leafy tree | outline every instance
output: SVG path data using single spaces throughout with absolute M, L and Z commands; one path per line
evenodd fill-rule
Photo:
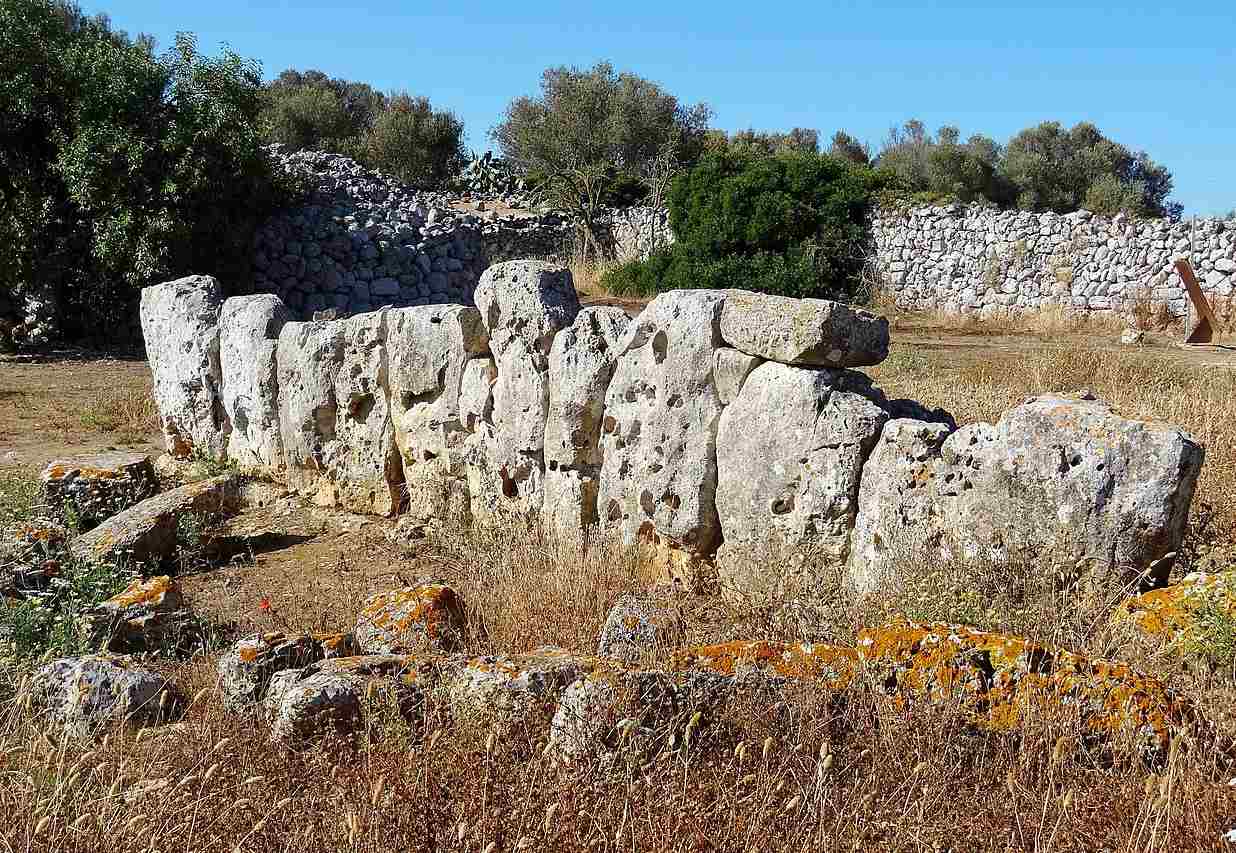
M 572 212 L 580 223 L 588 252 L 595 241 L 597 214 L 608 190 L 619 178 L 641 176 L 672 141 L 678 163 L 692 163 L 702 150 L 709 111 L 702 105 L 687 107 L 657 84 L 629 72 L 618 73 L 606 62 L 587 70 L 565 67 L 549 68 L 542 75 L 540 95 L 515 98 L 508 106 L 503 120 L 490 133 L 505 158 L 515 167 L 540 181 L 539 191 L 549 204 Z
M 0 167 L 0 231 L 11 248 L 9 263 L 0 268 L 0 296 L 7 291 L 18 303 L 33 286 L 51 290 L 78 331 L 95 332 L 128 319 L 135 287 L 190 272 L 212 273 L 232 283 L 246 278 L 250 236 L 259 220 L 281 200 L 284 189 L 274 180 L 257 128 L 261 88 L 259 66 L 225 50 L 219 57 L 200 56 L 190 36 L 179 36 L 173 49 L 156 59 L 150 40 L 113 32 L 105 19 L 84 17 L 74 5 L 44 0 L 0 0 Z
M 262 121 L 265 136 L 269 141 L 284 144 L 295 150 L 312 149 L 353 152 L 362 136 L 372 127 L 376 118 L 387 106 L 387 97 L 366 84 L 329 77 L 321 71 L 311 70 L 300 72 L 289 68 L 265 87 Z
M 832 137 L 828 151 L 829 155 L 840 158 L 855 164 L 865 166 L 870 164 L 871 160 L 869 148 L 866 144 L 861 143 L 855 138 L 843 130 L 837 130 Z
M 818 130 L 803 128 L 794 128 L 787 132 L 767 132 L 750 129 L 736 132 L 727 142 L 731 148 L 748 150 L 769 155 L 788 152 L 817 152 L 819 148 Z
M 431 188 L 442 185 L 463 166 L 465 157 L 462 141 L 464 125 L 452 112 L 433 109 L 427 98 L 399 93 L 391 96 L 385 109 L 376 116 L 372 126 L 361 140 L 359 151 L 364 162 L 413 186 Z

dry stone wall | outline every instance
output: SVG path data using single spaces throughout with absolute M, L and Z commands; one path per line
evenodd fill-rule
M 995 210 L 981 205 L 883 208 L 873 216 L 874 270 L 901 307 L 959 313 L 989 313 L 1008 309 L 1027 310 L 1056 305 L 1079 311 L 1126 313 L 1138 299 L 1166 304 L 1175 316 L 1186 316 L 1187 296 L 1172 263 L 1179 257 L 1188 257 L 1205 293 L 1213 299 L 1227 300 L 1236 288 L 1236 221 L 1211 219 L 1173 223 L 1165 219 L 1105 218 L 1082 210 L 1068 215 Z
M 855 588 L 874 593 L 923 560 L 1052 565 L 1044 552 L 1060 551 L 1071 568 L 1082 556 L 1123 579 L 1162 582 L 1183 532 L 1203 451 L 1175 427 L 1125 419 L 1088 397 L 1047 396 L 1014 408 L 998 423 L 957 428 L 946 414 L 907 400 L 889 400 L 858 368 L 880 363 L 888 354 L 888 322 L 872 313 L 822 300 L 793 300 L 738 291 L 675 291 L 658 296 L 633 320 L 615 308 L 581 307 L 568 270 L 544 261 L 510 261 L 484 271 L 473 304 L 388 307 L 338 320 L 294 321 L 270 294 L 221 299 L 216 281 L 198 276 L 146 289 L 141 320 L 150 341 L 156 395 L 172 455 L 204 454 L 268 472 L 308 499 L 365 513 L 453 521 L 511 512 L 536 517 L 582 546 L 597 533 L 650 548 L 671 575 L 713 570 L 727 590 L 752 597 L 827 586 L 805 572 L 817 566 L 844 566 Z M 784 561 L 786 553 L 822 558 Z

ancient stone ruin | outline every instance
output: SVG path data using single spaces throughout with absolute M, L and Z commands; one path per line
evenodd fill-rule
M 587 535 L 610 535 L 654 549 L 672 575 L 689 580 L 701 571 L 715 575 L 730 593 L 759 596 L 813 579 L 783 576 L 766 557 L 772 549 L 811 553 L 844 567 L 855 590 L 874 594 L 918 561 L 1043 562 L 1044 572 L 1078 565 L 1150 588 L 1164 583 L 1180 540 L 1203 454 L 1199 445 L 1175 426 L 1126 419 L 1088 394 L 1038 396 L 1011 410 L 997 423 L 956 428 L 949 416 L 912 401 L 888 399 L 858 368 L 879 363 L 888 353 L 888 323 L 872 313 L 825 300 L 796 300 L 738 291 L 675 291 L 658 296 L 633 320 L 618 308 L 581 307 L 568 271 L 547 262 L 511 261 L 489 267 L 475 290 L 475 304 L 387 308 L 338 320 L 298 323 L 273 295 L 224 298 L 215 280 L 195 276 L 145 289 L 140 311 L 168 450 L 175 456 L 203 455 L 265 472 L 315 502 L 378 515 L 457 519 L 510 511 L 539 516 L 562 536 L 583 543 Z

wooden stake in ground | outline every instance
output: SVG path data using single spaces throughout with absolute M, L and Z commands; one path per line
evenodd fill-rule
M 1192 329 L 1188 331 L 1184 343 L 1189 344 L 1212 344 L 1219 327 L 1218 322 L 1198 283 L 1188 260 L 1182 258 L 1175 260 L 1175 268 L 1182 280 L 1196 312 L 1197 320 Z

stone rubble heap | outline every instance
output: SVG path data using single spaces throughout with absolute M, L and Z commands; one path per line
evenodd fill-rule
M 899 571 L 920 562 L 978 561 L 995 566 L 1032 563 L 1051 573 L 1086 560 L 1090 570 L 1150 587 L 1163 581 L 1180 542 L 1203 454 L 1199 445 L 1175 426 L 1124 419 L 1088 395 L 1039 397 L 1009 411 L 999 422 L 956 429 L 949 417 L 908 400 L 889 400 L 857 367 L 877 364 L 888 355 L 888 323 L 880 316 L 823 300 L 795 300 L 736 291 L 677 291 L 659 295 L 632 321 L 616 308 L 581 308 L 568 271 L 546 262 L 512 261 L 488 268 L 476 290 L 476 306 L 442 305 L 384 309 L 337 321 L 297 322 L 270 296 L 222 298 L 217 281 L 198 276 L 145 289 L 141 312 L 168 450 L 178 457 L 199 454 L 265 470 L 319 504 L 386 516 L 403 514 L 430 522 L 513 511 L 538 516 L 570 541 L 600 533 L 648 547 L 674 577 L 690 581 L 703 572 L 719 578 L 723 589 L 748 596 L 819 590 L 824 582 L 777 554 L 818 554 L 846 568 L 852 585 L 865 593 L 899 581 Z
M 881 208 L 873 216 L 874 270 L 903 308 L 986 314 L 1008 309 L 1031 310 L 1056 305 L 1077 311 L 1127 313 L 1137 300 L 1167 305 L 1174 316 L 1184 317 L 1188 309 L 1186 293 L 1172 263 L 1179 257 L 1188 257 L 1207 297 L 1226 301 L 1236 288 L 1236 221 L 1215 219 L 1175 222 L 1164 219 L 1105 218 L 1082 210 L 1067 215 L 998 210 L 980 205 L 934 207 Z

